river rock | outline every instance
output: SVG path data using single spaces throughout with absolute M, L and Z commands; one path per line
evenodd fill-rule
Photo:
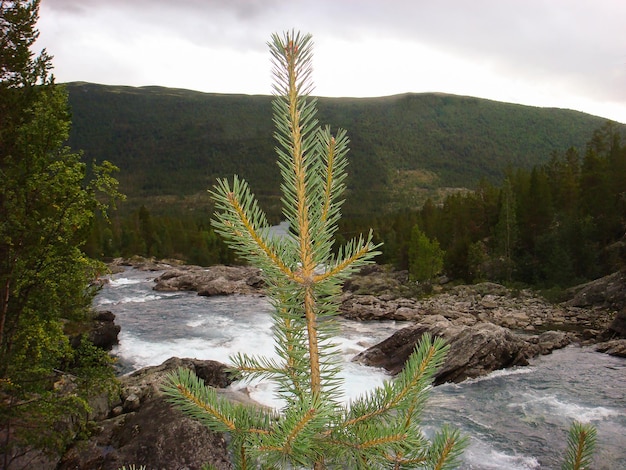
M 612 336 L 616 336 L 618 338 L 626 338 L 626 307 L 617 313 L 615 317 L 609 326 L 608 330 L 608 334 Z
M 116 258 L 108 264 L 109 268 L 112 272 L 122 272 L 127 267 L 132 267 L 135 269 L 142 271 L 161 271 L 169 269 L 175 266 L 180 266 L 184 264 L 181 260 L 171 259 L 164 259 L 158 260 L 153 257 L 133 256 L 129 258 Z
M 613 356 L 626 358 L 626 339 L 615 339 L 609 341 L 603 342 L 596 345 L 596 350 Z
M 528 349 L 528 354 L 530 358 L 538 355 L 546 355 L 556 349 L 560 349 L 570 344 L 576 340 L 576 336 L 573 332 L 557 331 L 547 331 L 538 335 L 522 338 L 531 345 Z
M 118 336 L 122 327 L 115 324 L 115 315 L 109 311 L 96 311 L 79 329 L 78 333 L 68 335 L 71 344 L 73 348 L 78 348 L 84 336 L 94 345 L 106 351 L 110 351 L 113 347 L 119 343 Z
M 116 345 L 119 343 L 118 336 L 122 327 L 115 324 L 115 315 L 109 311 L 99 311 L 94 314 L 93 322 L 93 326 L 89 334 L 89 339 L 95 346 L 103 349 L 109 351 Z
M 505 328 L 489 323 L 478 323 L 472 326 L 456 325 L 443 316 L 434 316 L 426 323 L 414 324 L 396 332 L 389 338 L 357 355 L 353 360 L 367 365 L 384 368 L 393 374 L 399 373 L 421 337 L 426 333 L 444 338 L 451 346 L 443 366 L 436 373 L 434 384 L 449 382 L 460 382 L 468 378 L 478 377 L 498 369 L 518 365 L 527 365 L 529 356 L 529 343 Z
M 397 295 L 399 290 L 394 288 L 391 292 L 377 295 L 363 294 L 350 290 L 344 292 L 341 300 L 340 311 L 345 318 L 356 320 L 388 320 L 424 322 L 427 317 L 433 315 L 442 315 L 456 325 L 470 326 L 479 323 L 487 322 L 516 331 L 533 334 L 539 331 L 546 331 L 558 329 L 577 333 L 581 340 L 594 341 L 610 324 L 614 314 L 611 309 L 578 307 L 572 303 L 553 304 L 529 290 L 514 291 L 496 283 L 486 282 L 473 285 L 465 285 L 450 287 L 433 295 L 420 298 L 404 298 Z M 377 271 L 370 275 L 377 276 L 385 276 L 385 271 Z M 615 299 L 616 295 L 612 294 L 610 298 Z
M 626 271 L 622 270 L 587 283 L 572 288 L 568 290 L 569 299 L 564 304 L 570 306 L 588 308 L 595 307 L 610 308 L 616 311 L 626 308 Z
M 260 269 L 246 266 L 231 266 L 217 265 L 206 268 L 198 266 L 181 266 L 166 270 L 163 274 L 156 278 L 154 290 L 161 291 L 194 291 L 201 295 L 257 294 L 262 292 L 264 285 Z
M 348 278 L 343 285 L 343 290 L 354 294 L 383 295 L 393 297 L 406 296 L 415 290 L 414 285 L 410 285 L 408 271 L 397 271 L 388 266 L 374 264 L 365 266 L 359 271 Z
M 172 358 L 158 366 L 144 368 L 128 376 L 122 377 L 119 397 L 111 401 L 107 419 L 96 422 L 95 431 L 88 441 L 78 442 L 66 452 L 57 470 L 116 470 L 123 466 L 134 465 L 152 469 L 178 469 L 199 470 L 207 463 L 219 470 L 232 469 L 226 442 L 223 435 L 209 431 L 205 426 L 171 406 L 161 391 L 161 387 L 169 373 L 180 367 L 191 369 L 210 386 L 225 387 L 232 382 L 226 365 L 213 361 Z

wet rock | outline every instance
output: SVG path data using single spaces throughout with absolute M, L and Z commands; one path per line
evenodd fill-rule
M 616 339 L 597 344 L 596 346 L 596 350 L 614 356 L 626 358 L 626 339 Z
M 531 344 L 535 346 L 534 348 L 529 348 L 529 358 L 538 355 L 546 355 L 556 349 L 560 349 L 572 343 L 576 338 L 575 334 L 570 332 L 558 331 L 547 331 L 537 336 L 530 337 L 526 340 Z
M 620 338 L 626 338 L 626 307 L 619 312 L 618 312 L 608 328 L 608 334 Z
M 95 431 L 89 440 L 76 443 L 63 457 L 57 470 L 116 470 L 125 465 L 134 465 L 157 469 L 179 469 L 200 470 L 207 462 L 219 470 L 232 469 L 226 442 L 223 435 L 209 431 L 205 426 L 172 407 L 161 392 L 161 387 L 169 373 L 180 367 L 191 369 L 210 386 L 225 387 L 232 382 L 227 366 L 218 362 L 189 359 L 172 358 L 158 366 L 145 368 L 121 379 L 120 398 L 111 401 L 107 418 L 97 422 Z
M 456 325 L 441 316 L 431 318 L 430 322 L 411 325 L 395 333 L 389 338 L 357 355 L 353 360 L 367 365 L 386 368 L 392 374 L 399 373 L 420 339 L 425 333 L 444 338 L 450 345 L 450 349 L 442 366 L 435 376 L 435 384 L 447 382 L 459 382 L 467 379 L 481 376 L 498 369 L 518 365 L 528 365 L 529 344 L 509 330 L 490 323 L 479 323 L 472 326 Z
M 155 285 L 154 290 L 161 291 L 194 291 L 202 295 L 217 295 L 252 294 L 261 293 L 264 285 L 260 269 L 244 266 L 227 266 L 219 265 L 206 268 L 195 266 L 183 266 L 170 269 L 155 279 Z
M 95 313 L 92 328 L 88 336 L 90 340 L 95 346 L 103 349 L 109 351 L 116 345 L 119 343 L 118 336 L 122 327 L 115 324 L 115 315 L 109 311 L 100 311 Z

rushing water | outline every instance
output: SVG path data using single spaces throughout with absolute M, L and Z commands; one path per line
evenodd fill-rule
M 599 432 L 594 470 L 626 470 L 626 360 L 598 353 L 588 348 L 569 347 L 537 359 L 528 367 L 499 371 L 483 378 L 434 387 L 422 422 L 427 433 L 446 423 L 453 425 L 470 437 L 470 444 L 464 455 L 463 469 L 558 469 L 564 452 L 568 427 L 573 420 L 593 423 Z M 165 293 L 152 290 L 154 274 L 131 270 L 113 276 L 95 300 L 97 308 L 110 310 L 117 315 L 116 322 L 121 325 L 120 344 L 114 351 L 123 372 L 161 363 L 172 356 L 211 359 L 227 363 L 231 354 L 238 352 L 273 356 L 269 305 L 264 298 L 257 296 L 201 297 L 189 292 Z M 344 359 L 345 399 L 350 399 L 390 378 L 383 371 L 351 363 L 350 359 L 365 348 L 387 337 L 403 325 L 399 322 L 377 323 L 344 321 L 338 342 Z M 234 384 L 234 388 L 245 388 L 253 399 L 270 406 L 279 406 L 268 383 Z

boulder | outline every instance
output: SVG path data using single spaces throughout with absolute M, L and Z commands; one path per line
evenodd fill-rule
M 365 266 L 358 272 L 349 277 L 343 284 L 343 290 L 357 295 L 361 294 L 380 295 L 390 296 L 391 298 L 403 296 L 414 293 L 416 289 L 415 284 L 410 284 L 408 271 L 397 271 L 388 266 L 374 264 Z
M 596 345 L 596 350 L 604 353 L 618 357 L 626 358 L 626 339 L 616 339 L 608 341 Z
M 218 278 L 208 281 L 204 284 L 198 287 L 198 295 L 203 296 L 212 296 L 231 295 L 237 293 L 242 293 L 248 290 L 248 286 L 244 280 L 230 280 L 220 276 Z
M 194 291 L 202 295 L 260 294 L 264 286 L 264 282 L 259 269 L 246 266 L 228 266 L 219 265 L 206 268 L 195 266 L 182 266 L 169 269 L 155 279 L 154 291 Z
M 115 315 L 109 311 L 100 311 L 95 313 L 93 321 L 93 326 L 88 336 L 90 340 L 95 346 L 103 349 L 109 351 L 116 345 L 119 343 L 118 338 L 121 328 L 120 326 L 115 324 Z
M 626 307 L 617 313 L 615 317 L 611 323 L 608 328 L 608 334 L 614 337 L 621 338 L 626 338 Z
M 172 358 L 158 366 L 145 368 L 121 379 L 120 396 L 110 402 L 110 409 L 107 419 L 96 422 L 94 433 L 87 441 L 78 442 L 66 452 L 57 468 L 59 470 L 89 470 L 93 469 L 116 470 L 123 466 L 134 465 L 152 469 L 177 469 L 200 470 L 207 463 L 219 470 L 232 469 L 226 441 L 223 435 L 209 431 L 207 427 L 171 406 L 161 391 L 161 387 L 170 372 L 180 367 L 191 369 L 210 386 L 224 387 L 232 383 L 226 365 L 213 361 Z
M 73 331 L 67 333 L 71 344 L 73 348 L 78 348 L 84 336 L 96 346 L 106 351 L 110 351 L 113 347 L 119 343 L 118 336 L 122 327 L 115 324 L 115 315 L 109 311 L 96 311 L 90 319 L 79 325 L 78 333 L 75 326 Z
M 546 355 L 556 349 L 560 349 L 572 343 L 576 339 L 576 335 L 572 332 L 558 331 L 551 331 L 553 330 L 544 332 L 539 335 L 530 337 L 526 339 L 530 344 L 535 346 L 529 348 L 529 358 L 538 355 Z
M 429 322 L 414 324 L 395 333 L 389 338 L 357 355 L 353 360 L 367 365 L 384 368 L 393 374 L 399 373 L 423 334 L 427 333 L 444 338 L 450 345 L 450 349 L 442 366 L 435 376 L 435 385 L 447 382 L 460 382 L 468 378 L 478 377 L 498 369 L 519 365 L 527 365 L 532 351 L 529 347 L 529 343 L 507 329 L 490 323 L 478 323 L 472 326 L 456 325 L 444 317 L 435 316 Z
M 620 310 L 626 307 L 626 271 L 619 271 L 612 274 L 578 286 L 571 288 L 568 292 L 569 299 L 564 304 L 569 306 L 589 308 L 594 307 L 610 308 L 614 310 Z

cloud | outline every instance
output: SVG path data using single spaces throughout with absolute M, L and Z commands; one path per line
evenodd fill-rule
M 313 33 L 316 46 L 315 65 L 322 73 L 317 87 L 330 95 L 345 94 L 337 90 L 365 89 L 371 76 L 371 96 L 376 90 L 465 92 L 482 88 L 483 97 L 516 95 L 515 89 L 553 104 L 564 98 L 623 107 L 626 121 L 626 35 L 622 33 L 626 18 L 626 2 L 611 0 L 528 0 L 517 2 L 494 0 L 301 0 L 132 0 L 42 0 L 41 27 L 43 43 L 55 57 L 55 66 L 59 71 L 80 68 L 85 75 L 120 82 L 171 85 L 179 75 L 181 87 L 192 86 L 191 75 L 206 74 L 205 86 L 217 85 L 220 73 L 223 83 L 244 87 L 239 92 L 258 92 L 263 87 L 268 92 L 269 65 L 266 45 L 271 33 L 292 28 Z M 345 64 L 343 76 L 335 71 Z M 356 77 L 352 88 L 347 77 Z M 448 89 L 436 88 L 438 82 Z

